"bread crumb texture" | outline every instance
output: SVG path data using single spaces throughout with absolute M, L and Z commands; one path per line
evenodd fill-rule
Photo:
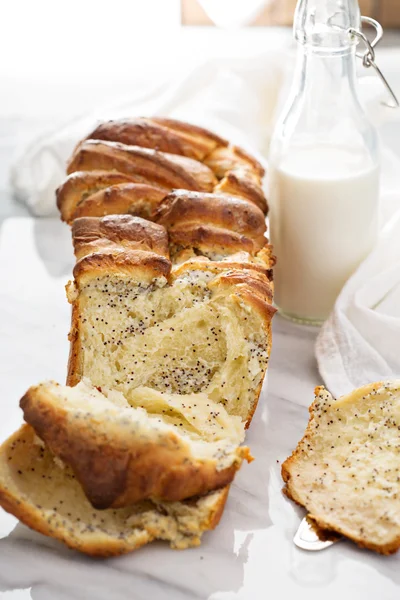
M 391 554 L 400 548 L 400 380 L 370 384 L 336 400 L 323 387 L 317 388 L 315 401 L 310 409 L 310 419 L 305 435 L 290 458 L 282 465 L 282 475 L 286 484 L 285 491 L 288 496 L 306 508 L 310 515 L 320 527 L 341 533 L 356 542 L 359 546 L 369 548 L 383 554 Z
M 95 385 L 120 391 L 132 406 L 141 406 L 141 396 L 136 390 L 140 387 L 151 388 L 160 392 L 183 395 L 203 393 L 213 402 L 221 403 L 229 413 L 246 419 L 268 362 L 268 333 L 263 324 L 262 314 L 248 310 L 231 287 L 230 294 L 209 285 L 219 277 L 212 272 L 191 270 L 179 275 L 171 286 L 160 287 L 156 284 L 145 285 L 132 283 L 128 278 L 109 275 L 94 278 L 80 289 L 79 306 L 79 328 L 82 359 L 82 372 Z M 184 411 L 193 425 L 193 407 L 183 406 Z M 153 412 L 158 412 L 155 404 Z

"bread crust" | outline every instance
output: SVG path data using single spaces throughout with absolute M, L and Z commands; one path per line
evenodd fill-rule
M 313 441 L 315 422 L 318 416 L 318 412 L 321 399 L 320 397 L 326 390 L 322 385 L 315 388 L 315 399 L 309 408 L 310 419 L 304 435 L 291 455 L 283 463 L 281 469 L 281 474 L 285 484 L 283 491 L 285 495 L 299 505 L 307 509 L 307 503 L 305 503 L 296 491 L 296 482 L 292 475 L 292 470 L 298 463 L 302 461 L 304 449 L 308 447 Z M 349 538 L 353 541 L 361 548 L 369 549 L 383 555 L 389 555 L 397 552 L 400 548 L 400 535 L 387 544 L 377 544 L 365 538 L 353 534 L 349 529 L 339 526 L 334 515 L 329 519 L 310 513 L 310 516 L 317 526 L 323 530 L 334 531 Z M 382 381 L 366 385 L 353 392 L 355 399 L 365 397 L 370 394 L 374 394 L 388 383 Z M 345 396 L 335 401 L 335 407 L 346 401 L 349 396 Z
M 79 499 L 71 508 L 70 518 L 74 520 L 72 523 L 45 507 L 36 505 L 23 490 L 3 484 L 0 488 L 0 505 L 24 524 L 42 534 L 59 540 L 70 548 L 94 557 L 104 558 L 128 553 L 156 539 L 167 539 L 173 548 L 183 548 L 199 545 L 203 532 L 215 528 L 221 517 L 229 491 L 229 486 L 213 492 L 204 498 L 189 500 L 181 505 L 193 511 L 193 516 L 185 538 L 180 542 L 167 536 L 161 523 L 143 520 L 142 524 L 138 515 L 139 523 L 136 527 L 111 535 L 102 530 L 96 530 L 87 523 L 87 530 L 78 529 L 76 520 L 80 513 Z M 4 442 L 0 449 L 0 471 L 4 478 L 4 470 L 9 470 L 12 463 L 8 459 L 19 440 L 23 441 L 25 457 L 34 460 L 41 457 L 40 446 L 34 443 L 35 433 L 31 427 L 25 424 Z M 165 505 L 160 504 L 160 515 L 165 514 Z M 67 477 L 64 482 L 67 487 L 73 484 Z M 137 510 L 133 505 L 132 514 Z M 203 508 L 206 501 L 210 505 Z M 36 485 L 43 485 L 40 480 Z M 171 519 L 175 518 L 172 510 Z
M 85 216 L 95 216 L 100 217 L 110 214 L 133 214 L 147 218 L 151 218 L 153 214 L 169 190 L 158 186 L 141 183 L 135 183 L 135 178 L 122 173 L 111 171 L 79 171 L 70 174 L 56 192 L 57 206 L 61 214 L 62 220 L 70 224 L 77 218 Z
M 222 193 L 237 196 L 253 203 L 266 214 L 268 213 L 268 204 L 261 186 L 261 182 L 258 181 L 250 176 L 248 172 L 244 172 L 240 170 L 236 170 L 227 173 L 213 190 L 217 193 Z
M 102 123 L 88 135 L 86 139 L 98 139 L 119 142 L 129 145 L 139 146 L 188 157 L 201 161 L 219 145 L 228 143 L 221 138 L 202 128 L 170 119 L 154 118 L 143 118 L 127 119 Z
M 126 250 L 138 250 L 150 252 L 169 258 L 168 236 L 164 227 L 138 217 L 123 214 L 106 216 L 102 218 L 90 217 L 84 217 L 74 220 L 72 228 L 72 239 L 77 260 L 92 253 L 115 248 L 126 248 Z
M 214 172 L 218 179 L 222 179 L 230 171 L 240 168 L 245 172 L 252 173 L 254 178 L 256 178 L 260 181 L 265 174 L 265 171 L 263 167 L 256 159 L 241 148 L 233 145 L 229 145 L 216 148 L 213 152 L 208 155 L 204 162 Z
M 187 224 L 169 231 L 169 235 L 172 261 L 184 250 L 189 248 L 193 251 L 217 260 L 227 255 L 243 250 L 251 254 L 255 254 L 257 250 L 254 241 L 250 238 L 238 233 L 229 231 L 210 225 L 193 225 Z
M 173 130 L 188 134 L 197 138 L 205 138 L 209 142 L 214 142 L 218 146 L 226 146 L 230 143 L 225 139 L 206 128 L 183 121 L 165 117 L 160 117 L 152 117 L 152 121 L 161 125 L 169 127 Z
M 92 171 L 76 171 L 68 175 L 62 184 L 56 189 L 56 203 L 61 215 L 61 219 L 69 224 L 74 220 L 76 211 L 79 209 L 80 205 L 85 203 L 86 198 L 101 190 L 118 184 L 131 183 L 135 181 L 135 179 L 126 174 L 114 171 L 108 171 L 94 170 Z
M 273 267 L 275 263 L 275 258 L 272 251 L 272 246 L 266 242 L 264 247 L 254 256 L 242 249 L 236 253 L 229 255 L 222 260 L 218 261 L 212 261 L 207 257 L 188 252 L 185 259 L 175 263 L 172 270 L 175 275 L 195 265 L 197 269 L 200 262 L 202 269 L 216 273 L 233 269 L 253 272 L 254 271 L 263 274 L 267 279 L 273 290 Z
M 55 455 L 71 467 L 91 504 L 97 509 L 120 508 L 148 498 L 160 501 L 180 501 L 190 497 L 201 495 L 229 484 L 244 459 L 252 460 L 247 447 L 239 447 L 235 450 L 232 465 L 218 471 L 216 459 L 197 460 L 186 441 L 174 432 L 140 427 L 140 421 L 133 421 L 129 427 L 117 426 L 104 414 L 100 423 L 100 415 L 91 415 L 82 411 L 72 413 L 54 394 L 53 389 L 61 386 L 43 384 L 29 389 L 19 403 L 25 419 Z
M 74 221 L 72 229 L 72 234 L 74 249 L 77 260 L 73 273 L 78 284 L 86 280 L 100 275 L 115 273 L 130 275 L 138 280 L 149 283 L 156 277 L 168 277 L 171 269 L 171 263 L 168 259 L 169 255 L 168 240 L 165 228 L 159 225 L 134 216 L 126 215 L 110 215 L 102 218 L 90 217 L 83 217 Z
M 78 260 L 73 270 L 73 274 L 78 285 L 83 285 L 88 281 L 97 277 L 114 274 L 129 276 L 134 281 L 150 284 L 155 278 L 162 277 L 168 277 L 171 269 L 171 262 L 166 258 L 155 253 L 137 250 L 129 250 L 114 248 L 109 251 L 107 247 L 97 252 L 91 253 Z
M 165 153 L 137 146 L 130 146 L 115 142 L 96 140 L 85 140 L 79 144 L 67 166 L 67 173 L 69 174 L 75 171 L 91 171 L 96 170 L 117 171 L 129 176 L 139 183 L 145 183 L 162 187 L 171 190 L 175 188 L 181 188 L 209 192 L 217 183 L 214 175 L 208 167 L 197 161 L 183 156 Z
M 100 217 L 113 214 L 129 214 L 152 220 L 155 213 L 166 194 L 164 189 L 145 184 L 129 183 L 122 183 L 101 190 L 87 197 L 76 209 L 71 217 L 71 221 L 83 216 L 89 216 Z
M 141 117 L 100 123 L 84 141 L 78 144 L 68 166 L 68 174 L 80 169 L 77 178 L 68 179 L 57 191 L 57 203 L 63 219 L 70 223 L 79 216 L 98 216 L 127 212 L 153 219 L 152 207 L 159 201 L 154 190 L 149 204 L 129 187 L 134 197 L 131 203 L 128 193 L 119 188 L 109 192 L 98 193 L 111 185 L 127 183 L 146 184 L 166 193 L 174 188 L 205 192 L 211 192 L 234 195 L 260 208 L 265 214 L 269 211 L 262 187 L 263 167 L 257 160 L 241 148 L 230 144 L 224 139 L 203 128 L 176 120 L 158 117 L 146 118 Z M 98 188 L 92 178 L 88 177 L 86 190 L 84 183 L 84 173 L 94 172 L 101 173 Z M 129 179 L 115 181 L 105 186 L 105 172 L 113 172 L 116 180 L 118 174 Z M 95 198 L 89 197 L 97 193 Z
M 174 244 L 195 247 L 200 244 L 207 246 L 213 251 L 213 244 L 217 253 L 223 247 L 229 248 L 230 240 L 234 247 L 233 251 L 242 249 L 254 253 L 261 249 L 265 243 L 266 224 L 263 213 L 256 206 L 236 197 L 214 194 L 209 194 L 177 190 L 165 197 L 155 216 L 155 220 L 166 227 Z

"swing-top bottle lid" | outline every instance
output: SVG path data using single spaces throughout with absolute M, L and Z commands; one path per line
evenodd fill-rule
M 341 50 L 357 42 L 349 34 L 349 29 L 352 28 L 359 30 L 361 22 L 360 10 L 357 0 L 298 0 L 294 22 L 294 35 L 296 40 L 302 44 L 322 48 L 320 49 Z

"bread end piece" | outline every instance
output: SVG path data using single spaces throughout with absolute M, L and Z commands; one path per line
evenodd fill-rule
M 24 425 L 0 446 L 0 505 L 26 525 L 44 535 L 55 538 L 71 548 L 95 557 L 117 556 L 133 551 L 156 539 L 167 540 L 172 548 L 183 549 L 199 545 L 204 532 L 215 528 L 221 517 L 229 490 L 228 486 L 202 497 L 180 502 L 165 503 L 141 502 L 127 508 L 102 510 L 96 510 L 89 504 L 71 470 L 55 458 L 36 435 L 30 426 Z
M 243 436 L 243 427 L 235 429 L 230 433 L 237 438 L 219 439 L 194 443 L 186 429 L 186 424 L 183 414 L 178 426 L 173 426 L 162 417 L 168 408 L 168 396 L 143 388 L 143 403 L 149 394 L 153 412 L 156 402 L 166 402 L 158 408 L 159 414 L 148 415 L 144 409 L 131 407 L 119 392 L 110 392 L 109 397 L 85 381 L 72 388 L 48 382 L 30 388 L 20 401 L 26 420 L 54 454 L 71 467 L 91 504 L 99 509 L 124 507 L 145 499 L 161 501 L 178 501 L 191 497 L 201 495 L 229 484 L 245 458 L 251 460 L 248 448 L 238 446 Z M 208 418 L 207 407 L 203 406 L 204 420 Z M 209 409 L 210 418 L 215 413 Z
M 400 488 L 400 381 L 373 383 L 360 388 L 347 395 L 335 400 L 323 386 L 315 389 L 316 398 L 310 408 L 310 419 L 304 436 L 292 454 L 282 465 L 282 476 L 285 483 L 284 493 L 298 504 L 306 508 L 310 516 L 320 528 L 337 532 L 351 539 L 360 547 L 370 549 L 384 555 L 392 554 L 400 548 L 400 523 L 399 512 Z

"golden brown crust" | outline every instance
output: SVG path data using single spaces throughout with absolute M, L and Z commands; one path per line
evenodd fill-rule
M 168 258 L 169 254 L 167 233 L 164 227 L 135 216 L 125 215 L 112 215 L 100 218 L 96 217 L 84 217 L 74 220 L 72 228 L 72 236 L 75 254 L 78 260 L 87 255 L 96 252 L 115 249 L 138 250 L 152 252 Z
M 75 171 L 90 171 L 94 170 L 117 171 L 132 177 L 136 182 L 159 186 L 167 189 L 180 188 L 202 191 L 211 191 L 216 183 L 215 177 L 210 169 L 201 163 L 192 159 L 177 155 L 165 153 L 137 146 L 130 146 L 115 142 L 95 140 L 84 140 L 76 149 L 67 167 L 67 173 L 69 174 Z
M 245 201 L 233 196 L 193 192 L 177 190 L 165 197 L 155 216 L 155 220 L 166 227 L 170 231 L 178 230 L 179 226 L 188 224 L 199 225 L 212 225 L 219 228 L 245 235 L 253 239 L 259 250 L 265 243 L 264 235 L 266 230 L 265 218 L 261 210 Z
M 57 206 L 61 214 L 62 220 L 71 223 L 75 217 L 75 212 L 86 199 L 93 194 L 103 189 L 114 185 L 134 182 L 134 178 L 120 172 L 108 171 L 94 170 L 92 171 L 75 171 L 69 175 L 56 191 L 56 198 Z
M 70 222 L 80 217 L 86 216 L 101 217 L 106 215 L 129 214 L 141 217 L 147 219 L 153 219 L 154 214 L 158 208 L 166 193 L 164 189 L 146 184 L 130 183 L 122 183 L 105 188 L 85 198 L 76 208 L 71 217 Z
M 188 157 L 201 161 L 219 145 L 226 142 L 221 138 L 202 128 L 170 119 L 154 118 L 136 118 L 102 123 L 86 138 L 118 142 L 129 145 L 139 146 Z
M 273 265 L 275 260 L 271 246 L 267 245 L 260 253 L 262 260 L 261 264 L 240 262 L 222 261 L 217 262 L 205 260 L 200 257 L 193 258 L 173 268 L 171 276 L 172 281 L 181 277 L 188 270 L 209 271 L 220 275 L 210 283 L 210 288 L 222 293 L 232 291 L 239 305 L 246 304 L 254 311 L 259 313 L 262 319 L 262 326 L 267 335 L 268 345 L 266 349 L 268 357 L 270 356 L 272 345 L 272 319 L 277 309 L 272 305 L 273 295 L 273 283 L 270 277 L 270 269 Z M 247 415 L 245 427 L 249 427 L 256 410 L 264 379 L 264 373 L 254 395 L 254 400 Z
M 243 235 L 208 225 L 184 225 L 169 232 L 171 256 L 172 260 L 176 259 L 184 249 L 189 248 L 197 254 L 201 254 L 217 260 L 227 255 L 235 253 L 242 250 L 252 254 L 256 253 L 257 249 L 253 240 Z
M 261 186 L 261 182 L 251 176 L 248 172 L 244 172 L 240 170 L 236 170 L 227 173 L 225 177 L 219 182 L 214 191 L 218 193 L 229 194 L 236 196 L 249 201 L 257 206 L 264 214 L 268 214 L 268 205 Z
M 156 278 L 161 277 L 168 277 L 171 269 L 171 262 L 166 258 L 151 252 L 136 250 L 127 250 L 118 247 L 110 250 L 105 249 L 85 256 L 78 261 L 75 266 L 73 272 L 74 279 L 81 285 L 92 279 L 107 274 L 116 274 L 129 276 L 134 280 L 149 284 Z
M 210 154 L 207 157 L 204 162 L 214 173 L 218 179 L 222 179 L 227 173 L 236 169 L 241 168 L 243 171 L 254 174 L 252 175 L 259 180 L 264 176 L 265 171 L 261 164 L 253 157 L 239 147 L 231 145 L 227 147 L 219 147 Z
M 275 264 L 275 258 L 272 251 L 272 246 L 267 242 L 264 247 L 254 256 L 245 251 L 241 250 L 234 254 L 230 254 L 220 261 L 212 261 L 208 258 L 194 253 L 188 250 L 181 253 L 182 260 L 180 260 L 173 265 L 173 272 L 175 276 L 187 269 L 193 268 L 197 269 L 200 261 L 204 270 L 216 273 L 223 271 L 233 270 L 254 271 L 261 273 L 266 277 L 273 288 L 273 267 Z
M 132 204 L 127 194 L 116 189 L 114 193 L 99 194 L 93 199 L 89 197 L 107 187 L 124 183 L 146 184 L 166 193 L 174 188 L 234 195 L 254 204 L 266 213 L 268 208 L 261 184 L 264 169 L 258 161 L 241 148 L 231 145 L 224 139 L 203 128 L 171 119 L 154 117 L 103 122 L 82 142 L 77 146 L 68 166 L 68 172 L 80 171 L 77 179 L 69 177 L 57 192 L 57 204 L 64 220 L 70 223 L 79 216 L 97 216 L 127 212 L 152 219 L 151 206 L 137 198 L 135 193 Z M 107 185 L 100 180 L 97 189 L 89 173 L 95 170 L 100 174 L 98 178 L 105 180 L 104 173 L 111 172 L 116 180 L 118 175 L 127 178 L 111 182 Z M 84 181 L 84 172 L 89 174 L 86 187 Z
M 171 263 L 168 259 L 169 254 L 167 237 L 165 229 L 159 225 L 134 216 L 126 215 L 112 215 L 101 218 L 93 217 L 83 217 L 74 221 L 72 229 L 74 248 L 77 259 L 73 274 L 77 284 L 83 284 L 88 280 L 106 274 L 118 273 L 120 275 L 128 275 L 148 284 L 156 277 L 168 277 L 171 269 Z
M 157 523 L 144 521 L 135 528 L 131 526 L 125 531 L 108 532 L 102 528 L 95 528 L 89 523 L 83 523 L 80 517 L 81 504 L 80 491 L 69 477 L 65 477 L 64 483 L 66 495 L 72 485 L 76 491 L 75 504 L 65 509 L 65 513 L 70 510 L 69 514 L 62 515 L 53 509 L 54 501 L 50 496 L 49 507 L 36 504 L 23 489 L 6 484 L 8 477 L 15 475 L 22 479 L 24 474 L 19 475 L 18 470 L 27 468 L 35 470 L 36 462 L 44 459 L 51 463 L 52 459 L 47 449 L 43 449 L 36 443 L 33 429 L 25 424 L 4 443 L 0 450 L 1 475 L 0 490 L 0 504 L 2 508 L 20 520 L 24 524 L 42 534 L 59 540 L 69 547 L 94 557 L 108 557 L 121 555 L 135 550 L 157 538 L 166 539 L 164 531 Z M 197 506 L 203 502 L 201 499 L 191 499 L 181 505 L 193 511 L 193 517 L 196 521 L 196 527 L 191 530 L 186 545 L 174 543 L 174 547 L 185 547 L 199 545 L 202 532 L 214 529 L 220 520 L 229 491 L 229 486 L 211 494 L 212 502 L 204 509 Z M 51 491 L 51 483 L 37 475 L 37 487 L 47 487 Z M 165 513 L 165 507 L 160 505 L 160 517 Z M 97 520 L 101 522 L 103 511 L 97 514 Z M 136 514 L 136 507 L 132 506 L 132 515 Z M 157 505 L 153 505 L 153 511 L 158 510 Z
M 177 190 L 168 195 L 161 204 L 155 216 L 155 220 L 166 227 L 175 252 L 188 247 L 194 248 L 205 254 L 212 254 L 216 255 L 231 254 L 241 250 L 254 254 L 264 246 L 266 239 L 264 235 L 266 228 L 264 216 L 261 210 L 241 199 L 234 197 Z
M 25 419 L 55 455 L 71 467 L 91 504 L 98 509 L 125 507 L 144 499 L 153 499 L 161 501 L 180 501 L 190 497 L 201 495 L 229 484 L 240 467 L 243 459 L 251 459 L 248 448 L 238 447 L 232 465 L 218 471 L 216 459 L 196 459 L 185 441 L 173 432 L 146 432 L 137 421 L 130 423 L 131 427 L 120 425 L 116 427 L 114 421 L 107 421 L 107 415 L 68 411 L 67 406 L 54 395 L 50 386 L 42 385 L 29 389 L 20 401 Z
M 73 283 L 69 282 L 66 287 L 68 301 L 72 304 L 71 321 L 70 330 L 68 334 L 68 339 L 70 343 L 68 363 L 67 368 L 66 385 L 73 387 L 79 383 L 82 379 L 83 373 L 83 354 L 82 347 L 80 343 L 80 320 L 80 311 L 79 300 L 75 296 L 75 288 Z
M 297 446 L 290 456 L 283 462 L 281 469 L 281 475 L 285 484 L 283 491 L 286 496 L 300 506 L 307 508 L 302 500 L 297 493 L 295 483 L 292 477 L 292 467 L 302 460 L 303 450 L 306 447 L 312 442 L 315 426 L 314 422 L 317 417 L 320 400 L 320 392 L 326 389 L 319 386 L 315 388 L 315 399 L 309 408 L 310 418 L 303 437 L 299 442 Z M 400 548 L 400 535 L 389 543 L 380 545 L 369 541 L 364 537 L 364 538 L 353 535 L 348 529 L 340 527 L 337 523 L 329 522 L 321 518 L 316 515 L 312 514 L 311 517 L 318 527 L 324 530 L 334 531 L 349 538 L 353 541 L 361 548 L 369 549 L 383 555 L 389 555 L 397 552 Z M 365 386 L 359 390 L 361 396 L 366 396 L 370 393 L 374 393 L 385 385 L 385 382 L 381 381 Z
M 210 283 L 210 288 L 217 288 L 222 291 L 225 288 L 234 288 L 236 293 L 239 294 L 243 292 L 250 293 L 252 296 L 257 297 L 264 303 L 262 304 L 269 307 L 265 310 L 269 314 L 271 310 L 275 313 L 276 309 L 272 307 L 273 291 L 271 283 L 264 274 L 253 271 L 247 272 L 241 269 L 221 272 L 220 276 Z

